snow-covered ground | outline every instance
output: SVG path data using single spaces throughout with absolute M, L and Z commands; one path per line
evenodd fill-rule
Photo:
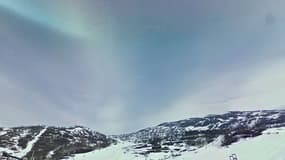
M 250 138 L 242 140 L 227 147 L 220 147 L 218 142 L 222 140 L 222 137 L 218 138 L 217 141 L 195 151 L 189 152 L 183 152 L 181 156 L 171 157 L 171 155 L 164 153 L 153 153 L 146 156 L 133 154 L 132 151 L 127 151 L 131 143 L 124 142 L 120 142 L 107 148 L 83 154 L 79 154 L 74 157 L 71 157 L 70 160 L 162 160 L 166 159 L 183 160 L 228 160 L 231 154 L 236 154 L 240 160 L 285 160 L 285 128 L 269 129 L 263 132 L 263 135 L 254 138 Z

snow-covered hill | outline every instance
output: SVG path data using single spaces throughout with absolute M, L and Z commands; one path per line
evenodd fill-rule
M 147 155 L 142 155 L 134 154 L 129 149 L 128 151 L 128 147 L 135 144 L 128 142 L 121 142 L 117 144 L 114 144 L 104 149 L 91 152 L 83 154 L 79 154 L 74 157 L 70 158 L 70 160 L 169 160 L 167 159 L 174 160 L 229 160 L 229 156 L 235 153 L 240 160 L 284 160 L 285 158 L 284 152 L 285 148 L 285 128 L 274 128 L 272 129 L 268 129 L 262 132 L 262 135 L 254 138 L 253 137 L 249 138 L 243 139 L 229 146 L 220 146 L 220 139 L 219 139 L 196 150 L 191 152 L 182 152 L 180 156 L 177 156 L 161 152 L 155 153 L 151 153 Z
M 79 160 L 94 160 L 98 159 L 103 160 L 164 160 L 170 159 L 179 160 L 228 160 L 232 154 L 236 154 L 240 160 L 250 160 L 254 159 L 263 160 L 285 160 L 285 156 L 283 152 L 285 149 L 285 110 L 264 110 L 262 111 L 230 112 L 222 115 L 211 115 L 201 118 L 193 118 L 172 122 L 163 123 L 157 126 L 143 129 L 133 133 L 114 136 L 114 138 L 119 139 L 118 143 L 104 149 L 84 154 L 79 154 L 70 159 Z
M 56 127 L 36 126 L 28 127 L 0 128 L 0 152 L 5 151 L 15 156 L 22 157 L 32 157 L 32 154 L 38 160 L 43 160 L 47 159 L 54 160 L 64 159 L 75 160 L 153 160 L 165 160 L 169 159 L 180 160 L 227 160 L 231 154 L 237 154 L 240 160 L 250 160 L 254 159 L 265 160 L 285 160 L 285 158 L 282 154 L 285 149 L 285 110 L 264 110 L 258 111 L 231 112 L 219 115 L 211 115 L 200 118 L 193 118 L 172 122 L 163 123 L 157 126 L 146 128 L 133 133 L 111 136 L 107 136 L 84 127 L 79 126 L 71 127 Z
M 4 151 L 9 153 L 13 153 L 13 155 L 20 157 L 24 156 L 31 148 L 38 139 L 46 130 L 46 128 L 42 126 L 33 126 L 29 127 L 25 127 L 5 128 L 0 128 L 0 151 Z
M 66 127 L 57 127 L 35 126 L 30 126 L 28 127 L 2 128 L 0 128 L 0 152 L 4 151 L 14 156 L 21 157 L 34 157 L 39 160 L 48 159 L 52 159 L 57 160 L 73 154 L 79 153 L 83 153 L 92 151 L 96 149 L 103 148 L 109 146 L 113 141 L 106 136 L 100 133 L 96 132 L 84 127 L 79 126 L 64 128 Z
M 144 129 L 133 133 L 121 135 L 116 137 L 116 138 L 136 144 L 128 148 L 138 154 L 145 154 L 163 152 L 170 154 L 180 155 L 184 152 L 190 151 L 194 151 L 216 141 L 222 137 L 223 141 L 220 141 L 220 146 L 227 146 L 246 138 L 259 136 L 264 131 L 270 128 L 285 127 L 285 110 L 264 110 L 262 111 L 230 112 L 222 115 L 210 115 L 203 118 L 193 118 L 172 122 L 163 123 L 157 126 Z

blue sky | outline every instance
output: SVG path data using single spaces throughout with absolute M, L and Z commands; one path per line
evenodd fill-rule
M 230 110 L 247 110 L 284 108 L 285 54 L 284 38 L 285 18 L 284 10 L 285 2 L 278 0 L 242 0 L 238 1 L 224 0 L 203 0 L 199 1 L 191 0 L 180 0 L 176 1 L 168 0 L 121 0 L 117 1 L 109 0 L 84 0 L 80 1 L 72 0 L 45 0 L 41 1 L 29 0 L 24 2 L 17 0 L 2 0 L 0 4 L 0 97 L 1 107 L 0 126 L 11 126 L 37 124 L 58 125 L 83 125 L 105 133 L 112 134 L 127 132 L 158 124 L 165 121 L 169 121 L 215 113 L 223 113 Z

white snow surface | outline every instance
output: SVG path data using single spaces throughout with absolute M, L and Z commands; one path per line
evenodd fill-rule
M 197 127 L 191 126 L 189 126 L 184 129 L 187 131 L 193 131 L 197 130 L 198 131 L 202 131 L 209 130 L 209 127 L 207 126 Z
M 285 153 L 284 155 L 285 147 L 285 128 L 276 128 L 264 131 L 262 135 L 254 138 L 250 138 L 244 139 L 227 147 L 221 147 L 217 144 L 223 139 L 220 137 L 214 142 L 194 151 L 184 152 L 179 156 L 172 157 L 169 153 L 152 153 L 147 156 L 139 155 L 134 154 L 129 148 L 134 144 L 127 142 L 119 142 L 115 145 L 111 145 L 111 146 L 104 149 L 92 151 L 92 152 L 82 154 L 78 154 L 73 157 L 69 158 L 69 160 L 168 160 L 166 159 L 175 160 L 229 160 L 229 156 L 235 153 L 240 160 L 285 160 Z

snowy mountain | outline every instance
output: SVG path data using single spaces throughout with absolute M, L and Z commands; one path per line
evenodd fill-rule
M 227 159 L 231 154 L 235 153 L 244 160 L 252 160 L 253 156 L 262 155 L 258 160 L 281 160 L 285 159 L 281 154 L 285 147 L 282 140 L 285 140 L 285 110 L 263 110 L 257 111 L 231 112 L 219 115 L 211 115 L 201 118 L 193 118 L 172 122 L 163 123 L 157 126 L 146 128 L 133 133 L 111 136 L 107 136 L 84 127 L 78 126 L 66 128 L 39 126 L 8 128 L 0 128 L 0 152 L 5 151 L 15 156 L 22 157 L 30 157 L 34 156 L 37 160 L 47 159 L 56 160 L 60 159 L 81 160 L 111 160 L 115 159 L 120 160 L 147 160 L 162 160 L 171 159 L 180 160 L 184 159 L 199 160 L 215 160 Z M 275 151 L 273 152 L 272 146 Z
M 73 154 L 89 152 L 97 149 L 106 147 L 113 143 L 113 140 L 102 134 L 91 130 L 87 128 L 79 126 L 71 127 L 67 128 L 61 127 L 32 126 L 31 126 L 26 127 L 4 128 L 0 128 L 0 152 L 4 151 L 12 155 L 19 157 L 34 157 L 39 160 L 46 159 L 53 159 L 57 160 Z
M 142 155 L 132 154 L 134 153 L 127 149 L 134 144 L 127 142 L 122 142 L 115 145 L 115 144 L 101 150 L 97 150 L 87 153 L 83 154 L 79 154 L 74 157 L 70 158 L 70 160 L 229 160 L 229 156 L 234 154 L 238 156 L 238 160 L 284 160 L 285 158 L 284 152 L 285 148 L 285 128 L 271 128 L 271 129 L 264 130 L 260 136 L 253 138 L 249 138 L 243 139 L 226 147 L 219 146 L 219 139 L 196 150 L 195 151 L 183 152 L 179 156 L 173 155 L 163 152 L 150 153 L 146 155 Z
M 135 144 L 128 148 L 135 153 L 143 155 L 151 153 L 163 152 L 179 156 L 181 153 L 189 151 L 194 151 L 207 145 L 215 142 L 219 139 L 219 146 L 227 146 L 246 138 L 262 135 L 262 132 L 270 128 L 285 127 L 285 110 L 264 110 L 262 111 L 230 112 L 222 115 L 209 115 L 203 118 L 193 118 L 172 122 L 163 123 L 157 126 L 143 129 L 134 133 L 121 135 L 116 138 L 133 143 Z

